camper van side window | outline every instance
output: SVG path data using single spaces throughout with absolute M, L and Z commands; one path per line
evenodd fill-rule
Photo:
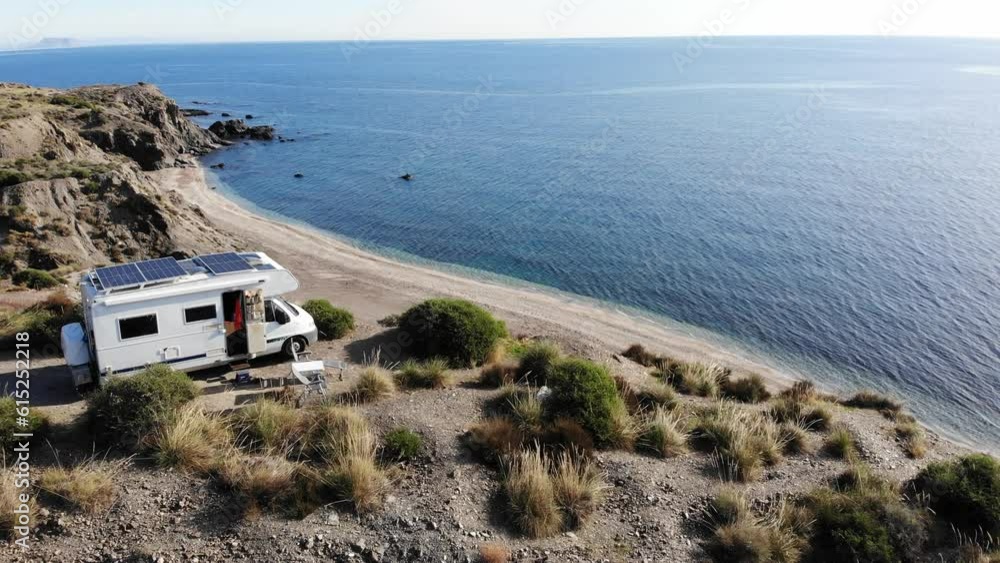
M 192 323 L 211 320 L 215 320 L 217 318 L 217 314 L 215 305 L 205 305 L 207 306 L 202 306 L 184 309 L 185 323 Z
M 120 338 L 124 340 L 153 335 L 158 333 L 157 315 L 152 314 L 134 317 L 118 319 Z

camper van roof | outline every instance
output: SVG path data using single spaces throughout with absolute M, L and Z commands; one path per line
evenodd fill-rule
M 146 288 L 156 285 L 176 284 L 188 281 L 201 280 L 232 274 L 256 271 L 284 269 L 265 254 L 257 252 L 229 252 L 199 256 L 183 260 L 177 260 L 171 257 L 149 260 L 98 268 L 85 274 L 85 280 L 89 281 L 99 293 L 118 293 L 126 291 Z

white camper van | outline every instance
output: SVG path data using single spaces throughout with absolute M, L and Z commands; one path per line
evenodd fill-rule
M 314 319 L 301 308 L 280 297 L 297 289 L 300 284 L 292 274 L 262 252 L 213 254 L 185 260 L 165 258 L 95 269 L 84 274 L 80 282 L 85 323 L 68 324 L 62 328 L 62 344 L 65 357 L 77 386 L 94 383 L 95 372 L 100 378 L 132 374 L 152 364 L 164 363 L 180 371 L 193 371 L 249 358 L 282 352 L 291 355 L 316 342 L 318 334 Z

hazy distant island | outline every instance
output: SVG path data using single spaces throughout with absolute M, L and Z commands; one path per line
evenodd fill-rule
M 11 351 L 19 333 L 30 334 L 33 445 L 31 501 L 18 500 L 10 471 L 0 481 L 0 533 L 20 541 L 12 515 L 21 503 L 33 516 L 29 559 L 71 561 L 289 560 L 454 561 L 997 561 L 993 538 L 1000 537 L 1000 463 L 986 455 L 973 454 L 923 427 L 905 408 L 905 400 L 863 391 L 842 398 L 824 392 L 822 385 L 780 373 L 666 327 L 563 295 L 466 277 L 371 254 L 326 233 L 263 216 L 220 195 L 198 158 L 217 150 L 241 150 L 244 142 L 270 143 L 282 131 L 233 119 L 201 128 L 153 85 L 95 86 L 64 91 L 0 83 L 0 338 Z M 246 249 L 262 249 L 292 270 L 303 284 L 296 297 L 316 317 L 326 338 L 311 349 L 312 358 L 348 362 L 344 375 L 329 372 L 327 397 L 297 405 L 300 387 L 278 384 L 290 371 L 287 362 L 253 361 L 253 376 L 276 387 L 236 387 L 230 369 L 183 375 L 160 365 L 78 397 L 57 352 L 59 326 L 79 316 L 75 280 L 89 267 L 144 259 Z M 0 442 L 6 455 L 15 447 L 15 399 L 0 398 Z M 13 391 L 19 369 L 12 355 L 0 361 L 0 385 Z M 14 543 L 4 548 L 12 558 L 26 557 Z

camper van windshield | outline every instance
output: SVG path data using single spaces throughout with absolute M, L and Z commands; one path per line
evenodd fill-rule
M 281 303 L 287 311 L 291 313 L 294 317 L 299 315 L 297 308 L 291 304 L 286 300 L 280 297 L 274 299 Z

